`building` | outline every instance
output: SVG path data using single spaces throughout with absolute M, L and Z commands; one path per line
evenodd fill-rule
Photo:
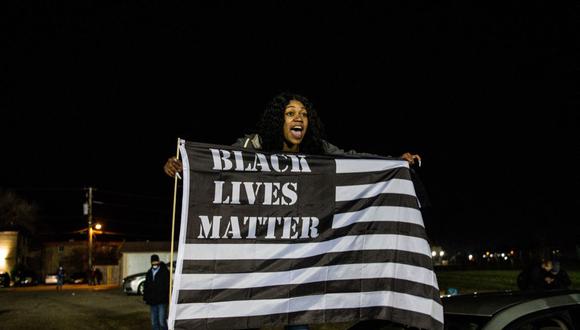
M 41 271 L 42 275 L 55 273 L 58 267 L 62 265 L 67 273 L 67 274 L 84 273 L 88 279 L 89 274 L 88 269 L 88 244 L 86 240 L 71 240 L 67 241 L 45 242 L 42 251 L 42 266 Z M 93 244 L 93 264 L 100 270 L 103 275 L 103 280 L 102 284 L 119 284 L 119 251 L 124 243 L 121 241 L 100 241 Z
M 17 267 L 20 269 L 33 269 L 38 268 L 40 261 L 40 249 L 32 246 L 30 236 L 23 230 L 7 230 L 3 231 L 0 231 L 0 274 L 5 272 L 12 273 Z
M 18 239 L 19 233 L 16 231 L 2 231 L 0 234 L 0 273 L 9 273 L 13 270 L 17 263 L 17 255 Z
M 169 241 L 143 241 L 139 242 L 126 242 L 122 247 L 120 251 L 121 256 L 119 262 L 121 278 L 122 278 L 135 274 L 145 272 L 150 268 L 150 257 L 153 253 L 159 255 L 161 261 L 169 264 L 171 256 L 170 252 L 171 246 Z M 173 258 L 175 261 L 176 257 L 176 250 Z

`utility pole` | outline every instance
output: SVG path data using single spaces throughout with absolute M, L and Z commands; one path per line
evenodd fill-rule
M 88 205 L 87 209 L 88 221 L 88 260 L 89 272 L 91 271 L 92 267 L 92 259 L 93 241 L 93 237 L 92 222 L 93 218 L 92 211 L 93 191 L 93 187 L 89 187 L 88 190 Z

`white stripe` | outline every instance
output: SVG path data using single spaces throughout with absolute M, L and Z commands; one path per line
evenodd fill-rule
M 414 208 L 390 206 L 373 206 L 358 211 L 335 214 L 333 217 L 332 229 L 335 229 L 345 227 L 354 223 L 367 222 L 402 222 L 416 224 L 424 227 L 422 216 L 420 211 Z
M 425 239 L 410 236 L 386 234 L 346 236 L 323 242 L 309 243 L 280 244 L 276 243 L 252 244 L 184 244 L 184 259 L 189 260 L 230 260 L 234 259 L 241 260 L 264 259 L 291 259 L 304 258 L 334 252 L 342 252 L 362 250 L 399 250 L 413 252 L 431 256 L 430 246 Z
M 412 181 L 403 179 L 391 179 L 391 180 L 379 182 L 371 184 L 352 185 L 344 186 L 336 186 L 336 202 L 354 200 L 374 197 L 380 194 L 389 193 L 403 194 L 407 195 L 416 196 L 414 186 Z
M 434 280 L 435 274 L 430 269 L 398 263 L 367 263 L 365 264 L 345 264 L 319 267 L 315 267 L 279 272 L 269 272 L 217 274 L 183 274 L 180 289 L 185 290 L 235 289 L 251 288 L 282 285 L 294 285 L 308 283 L 341 280 L 370 279 L 377 278 L 393 278 L 406 280 L 431 286 L 438 290 L 437 284 Z
M 373 291 L 374 292 L 339 293 L 305 296 L 282 299 L 251 300 L 208 303 L 177 304 L 177 320 L 254 316 L 317 310 L 377 307 L 393 307 L 429 315 L 443 324 L 443 307 L 432 299 L 424 298 L 402 293 L 387 291 Z
M 383 171 L 392 169 L 400 167 L 409 167 L 407 161 L 397 160 L 369 159 L 335 159 L 336 165 L 336 173 L 355 173 L 370 172 Z
M 183 187 L 182 196 L 182 206 L 181 221 L 179 239 L 178 252 L 174 277 L 173 286 L 171 289 L 171 298 L 168 316 L 168 323 L 173 330 L 175 320 L 177 301 L 179 293 L 179 288 L 181 284 L 182 274 L 181 275 L 183 264 L 183 247 L 186 241 L 186 230 L 188 214 L 190 185 L 190 170 L 189 159 L 185 145 L 186 141 L 182 139 L 178 139 L 180 154 L 182 158 Z

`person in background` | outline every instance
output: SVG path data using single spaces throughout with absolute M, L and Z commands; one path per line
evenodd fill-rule
M 550 271 L 551 279 L 550 283 L 546 285 L 548 289 L 568 289 L 571 284 L 571 281 L 566 271 L 562 269 L 559 260 L 552 260 L 552 267 Z
M 91 266 L 90 272 L 89 285 L 96 285 L 96 266 L 94 265 Z
M 64 285 L 65 272 L 63 266 L 59 266 L 56 273 L 57 277 L 57 283 L 56 288 L 57 292 L 62 291 L 63 283 Z
M 530 269 L 529 278 L 527 289 L 530 290 L 542 291 L 549 290 L 554 286 L 554 277 L 552 273 L 553 265 L 552 260 L 544 257 Z
M 101 284 L 103 277 L 103 275 L 100 269 L 98 268 L 96 268 L 95 271 L 95 276 L 96 284 L 99 285 Z
M 147 271 L 144 287 L 144 294 L 143 299 L 146 304 L 150 305 L 151 322 L 153 330 L 168 330 L 167 318 L 168 314 L 169 292 L 169 272 L 165 263 L 159 261 L 159 255 L 153 254 L 150 259 L 151 263 L 151 268 Z

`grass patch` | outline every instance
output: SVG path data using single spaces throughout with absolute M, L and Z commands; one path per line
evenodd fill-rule
M 458 289 L 460 293 L 483 292 L 490 291 L 518 290 L 516 280 L 519 270 L 481 270 L 477 271 L 438 271 L 437 276 L 440 290 L 446 293 L 448 288 L 454 288 Z M 571 288 L 576 289 L 580 289 L 580 271 L 570 271 L 568 274 L 572 283 Z

